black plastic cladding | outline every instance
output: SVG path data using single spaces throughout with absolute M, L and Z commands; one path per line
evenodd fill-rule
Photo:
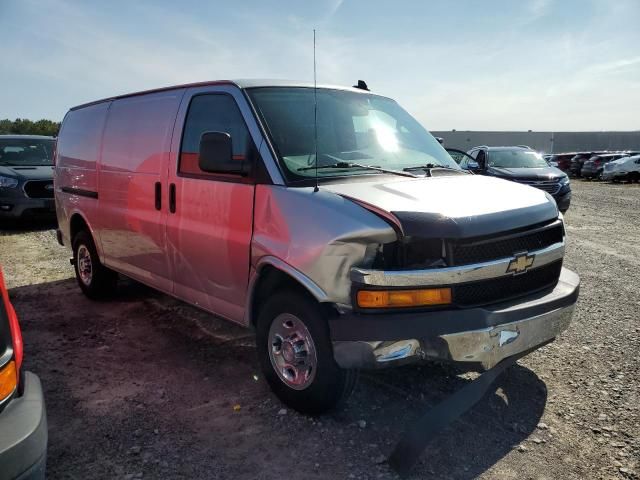
M 563 241 L 564 233 L 562 222 L 556 220 L 549 222 L 495 235 L 465 239 L 447 239 L 412 237 L 406 237 L 401 241 L 383 245 L 382 255 L 376 258 L 373 267 L 387 270 L 428 268 L 440 259 L 444 260 L 444 264 L 439 266 L 459 266 L 512 257 L 518 253 L 542 249 Z M 442 256 L 442 246 L 443 240 L 445 245 L 445 257 Z
M 541 249 L 562 241 L 564 237 L 563 223 L 557 220 L 543 224 L 496 235 L 464 240 L 445 240 L 447 255 L 445 260 L 448 266 L 464 265 L 511 257 L 516 253 Z M 496 303 L 555 287 L 559 279 L 562 267 L 562 259 L 545 266 L 533 269 L 520 275 L 508 276 L 452 286 L 453 306 L 460 308 L 465 308 Z M 443 240 L 414 238 L 405 244 L 392 243 L 383 246 L 382 260 L 379 255 L 374 264 L 374 268 L 401 269 L 417 267 L 440 257 L 439 252 Z M 353 283 L 351 292 L 353 304 L 357 306 L 356 296 L 359 289 L 372 287 Z M 405 310 L 434 310 L 451 307 L 449 306 L 433 306 Z M 386 310 L 360 309 L 356 306 L 356 311 L 375 313 Z M 381 286 L 373 289 L 386 289 Z
M 482 281 L 459 285 L 453 288 L 453 301 L 455 305 L 463 307 L 479 306 L 499 302 L 526 295 L 542 290 L 555 287 L 559 279 L 562 267 L 561 260 L 518 275 L 508 276 Z
M 27 196 L 31 198 L 54 198 L 53 181 L 51 180 L 28 180 L 24 186 L 24 190 Z M 51 186 L 51 188 L 47 188 L 47 186 Z
M 517 253 L 542 249 L 563 241 L 564 232 L 561 222 L 554 222 L 549 225 L 527 231 L 477 241 L 471 240 L 449 241 L 448 256 L 448 263 L 452 266 L 457 266 L 483 262 L 510 257 Z
M 433 286 L 428 288 L 451 287 L 452 291 L 452 304 L 421 307 L 398 308 L 394 309 L 384 308 L 362 308 L 357 306 L 357 294 L 359 290 L 404 290 L 406 287 L 391 287 L 373 286 L 356 283 L 352 283 L 351 297 L 355 312 L 360 313 L 379 314 L 393 312 L 418 312 L 444 310 L 450 310 L 454 308 L 464 309 L 500 303 L 529 295 L 541 291 L 554 288 L 558 283 L 562 267 L 562 260 L 517 275 L 510 275 L 482 281 L 471 282 L 463 284 Z

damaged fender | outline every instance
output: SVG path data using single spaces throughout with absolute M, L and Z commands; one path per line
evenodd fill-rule
M 253 286 L 261 268 L 266 262 L 283 270 L 300 281 L 300 274 L 309 280 L 300 282 L 320 301 L 335 303 L 339 305 L 350 306 L 350 269 L 355 266 L 360 267 L 371 265 L 378 249 L 382 244 L 395 241 L 397 237 L 395 230 L 382 218 L 340 195 L 322 190 L 314 192 L 313 188 L 289 188 L 272 185 L 257 185 L 255 194 L 254 225 L 251 253 L 251 282 Z M 273 258 L 284 263 L 288 268 L 274 263 Z

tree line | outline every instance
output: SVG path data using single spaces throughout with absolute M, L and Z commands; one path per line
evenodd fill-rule
M 36 121 L 18 118 L 14 120 L 6 119 L 0 120 L 0 134 L 12 134 L 37 135 L 56 136 L 60 127 L 60 122 L 56 122 L 49 120 L 43 119 Z

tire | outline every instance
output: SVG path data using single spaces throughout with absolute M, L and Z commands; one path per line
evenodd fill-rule
M 631 183 L 632 183 L 640 181 L 640 173 L 638 172 L 630 172 L 628 176 L 630 184 Z
M 293 289 L 280 291 L 271 297 L 261 308 L 258 319 L 256 337 L 258 357 L 264 376 L 276 396 L 286 405 L 301 413 L 315 416 L 337 408 L 347 400 L 355 388 L 358 374 L 357 370 L 342 370 L 335 362 L 329 332 L 328 322 L 319 305 L 307 295 Z M 289 362 L 297 364 L 295 368 L 290 368 Z
M 106 298 L 114 294 L 117 284 L 117 273 L 107 268 L 100 262 L 94 242 L 89 232 L 82 230 L 74 236 L 72 243 L 74 268 L 78 284 L 85 295 L 90 298 L 96 300 Z

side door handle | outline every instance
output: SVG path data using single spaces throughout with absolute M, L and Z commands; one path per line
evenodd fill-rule
M 162 197 L 162 191 L 161 182 L 156 182 L 155 185 L 155 206 L 156 210 L 161 210 L 162 204 L 161 195 Z
M 171 183 L 169 189 L 169 209 L 171 213 L 175 213 L 176 211 L 176 187 L 174 183 Z

